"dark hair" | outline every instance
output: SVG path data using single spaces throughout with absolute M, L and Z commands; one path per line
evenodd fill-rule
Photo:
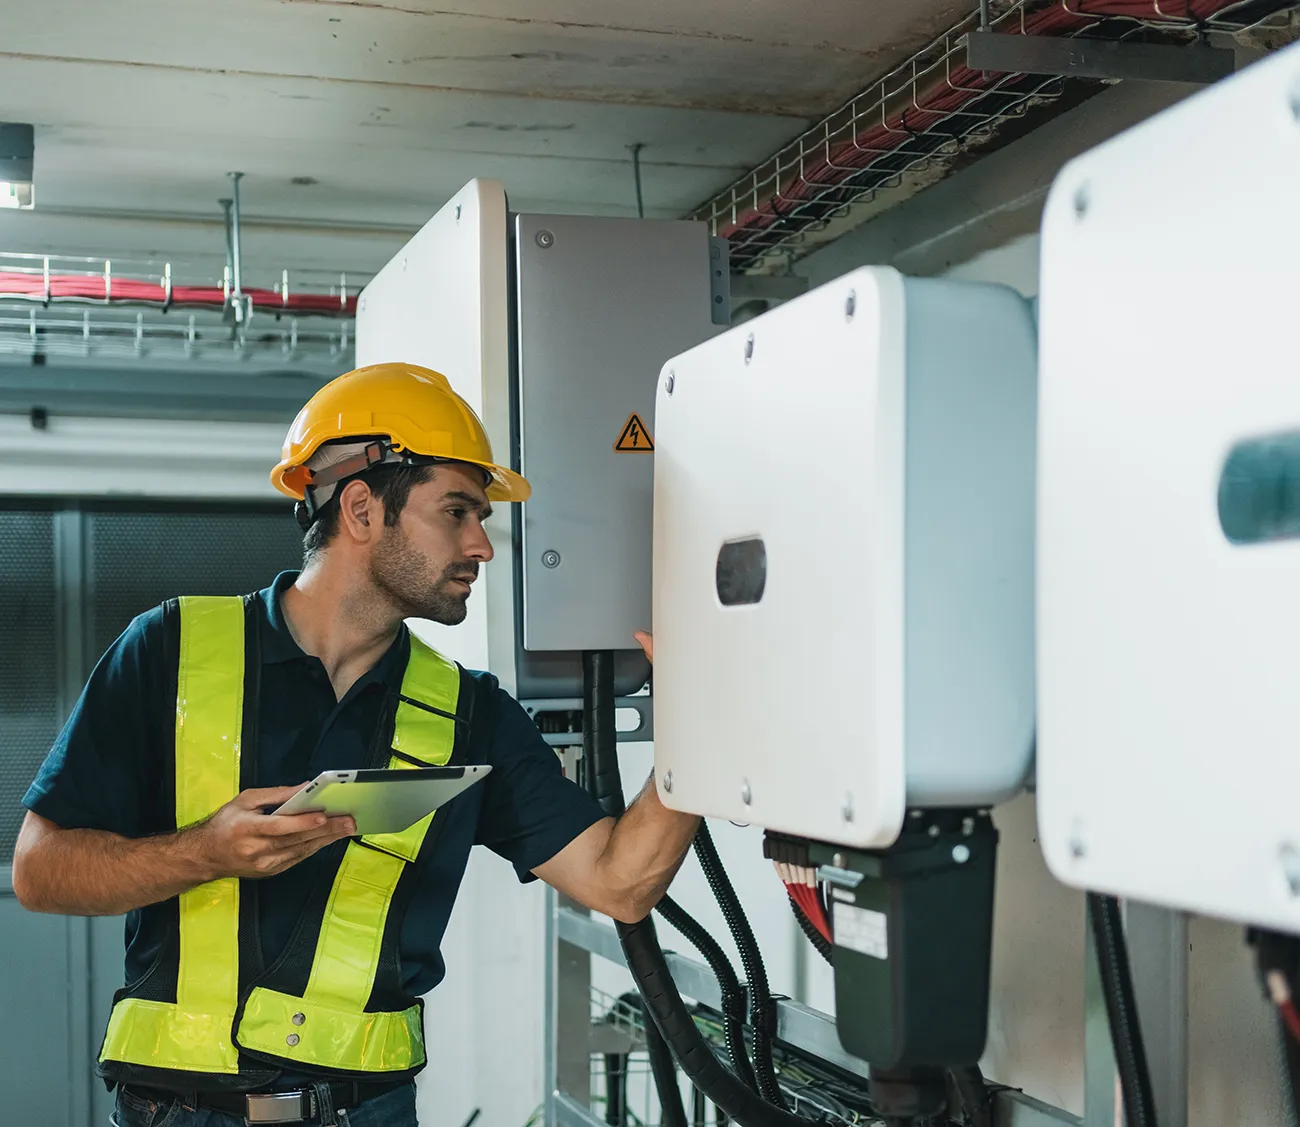
M 303 541 L 303 563 L 306 567 L 337 536 L 341 511 L 338 498 L 345 487 L 353 481 L 361 481 L 367 485 L 372 495 L 384 505 L 384 522 L 386 527 L 396 526 L 408 501 L 412 489 L 433 479 L 436 467 L 429 465 L 410 465 L 394 464 L 378 466 L 338 483 L 333 495 L 319 513 L 318 517 L 305 533 Z

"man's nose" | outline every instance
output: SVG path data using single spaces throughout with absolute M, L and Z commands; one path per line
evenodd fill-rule
M 464 547 L 465 558 L 483 563 L 491 561 L 495 554 L 486 530 L 482 524 L 475 522 L 473 528 L 467 535 Z

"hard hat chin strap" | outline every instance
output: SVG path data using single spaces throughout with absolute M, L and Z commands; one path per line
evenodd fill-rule
M 382 465 L 434 465 L 456 463 L 456 459 L 416 454 L 395 448 L 388 439 L 378 438 L 367 442 L 362 449 L 311 473 L 311 479 L 304 491 L 304 498 L 295 505 L 295 517 L 304 534 L 318 518 L 321 511 L 337 494 L 339 487 L 349 479 Z M 493 479 L 488 470 L 482 470 L 486 485 L 490 485 Z M 318 496 L 317 490 L 324 491 L 322 496 Z
M 345 480 L 381 464 L 403 461 L 403 457 L 385 440 L 377 439 L 368 443 L 359 451 L 312 472 L 311 480 L 304 491 L 304 498 L 295 505 L 295 518 L 305 534 Z M 318 491 L 324 491 L 323 496 L 318 496 Z

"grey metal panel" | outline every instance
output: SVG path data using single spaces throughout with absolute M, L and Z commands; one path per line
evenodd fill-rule
M 74 1060 L 70 1052 L 82 1031 L 72 1028 L 68 1000 L 69 968 L 69 925 L 75 922 L 59 916 L 29 914 L 12 897 L 0 895 L 0 944 L 5 954 L 6 971 L 0 975 L 0 1013 L 7 1017 L 0 1025 L 0 1092 L 3 1100 L 0 1121 L 24 1127 L 78 1127 L 86 1122 L 84 1111 L 78 1119 L 78 1101 L 84 1098 L 85 1082 L 79 1075 L 85 1057 Z
M 92 627 L 89 639 L 90 660 L 95 660 L 137 615 L 176 595 L 237 595 L 267 586 L 279 571 L 299 567 L 301 558 L 301 534 L 288 508 L 253 510 L 212 509 L 195 511 L 192 506 L 183 511 L 93 511 L 87 514 L 88 581 L 94 589 L 89 604 Z
M 1054 37 L 977 31 L 969 34 L 967 64 L 971 69 L 1009 73 L 1043 74 L 1087 78 L 1209 84 L 1226 77 L 1235 71 L 1234 51 L 1195 45 L 1188 46 Z
M 614 447 L 633 412 L 653 432 L 654 391 L 663 362 L 718 332 L 711 318 L 710 252 L 707 228 L 698 223 L 559 216 L 520 215 L 516 221 L 520 463 L 534 487 L 533 499 L 523 505 L 523 645 L 533 651 L 634 648 L 632 633 L 650 622 L 651 532 L 653 481 L 652 453 L 616 453 Z
M 0 591 L 4 592 L 5 645 L 0 646 L 0 867 L 11 864 L 13 847 L 24 812 L 19 804 L 50 747 L 60 723 L 57 622 L 54 580 L 53 514 L 47 511 L 0 511 Z

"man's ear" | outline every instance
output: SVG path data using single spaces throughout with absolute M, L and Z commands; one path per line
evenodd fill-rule
M 377 500 L 364 481 L 354 480 L 345 485 L 339 496 L 340 514 L 340 527 L 354 542 L 363 543 L 370 541 L 383 527 L 383 504 Z

